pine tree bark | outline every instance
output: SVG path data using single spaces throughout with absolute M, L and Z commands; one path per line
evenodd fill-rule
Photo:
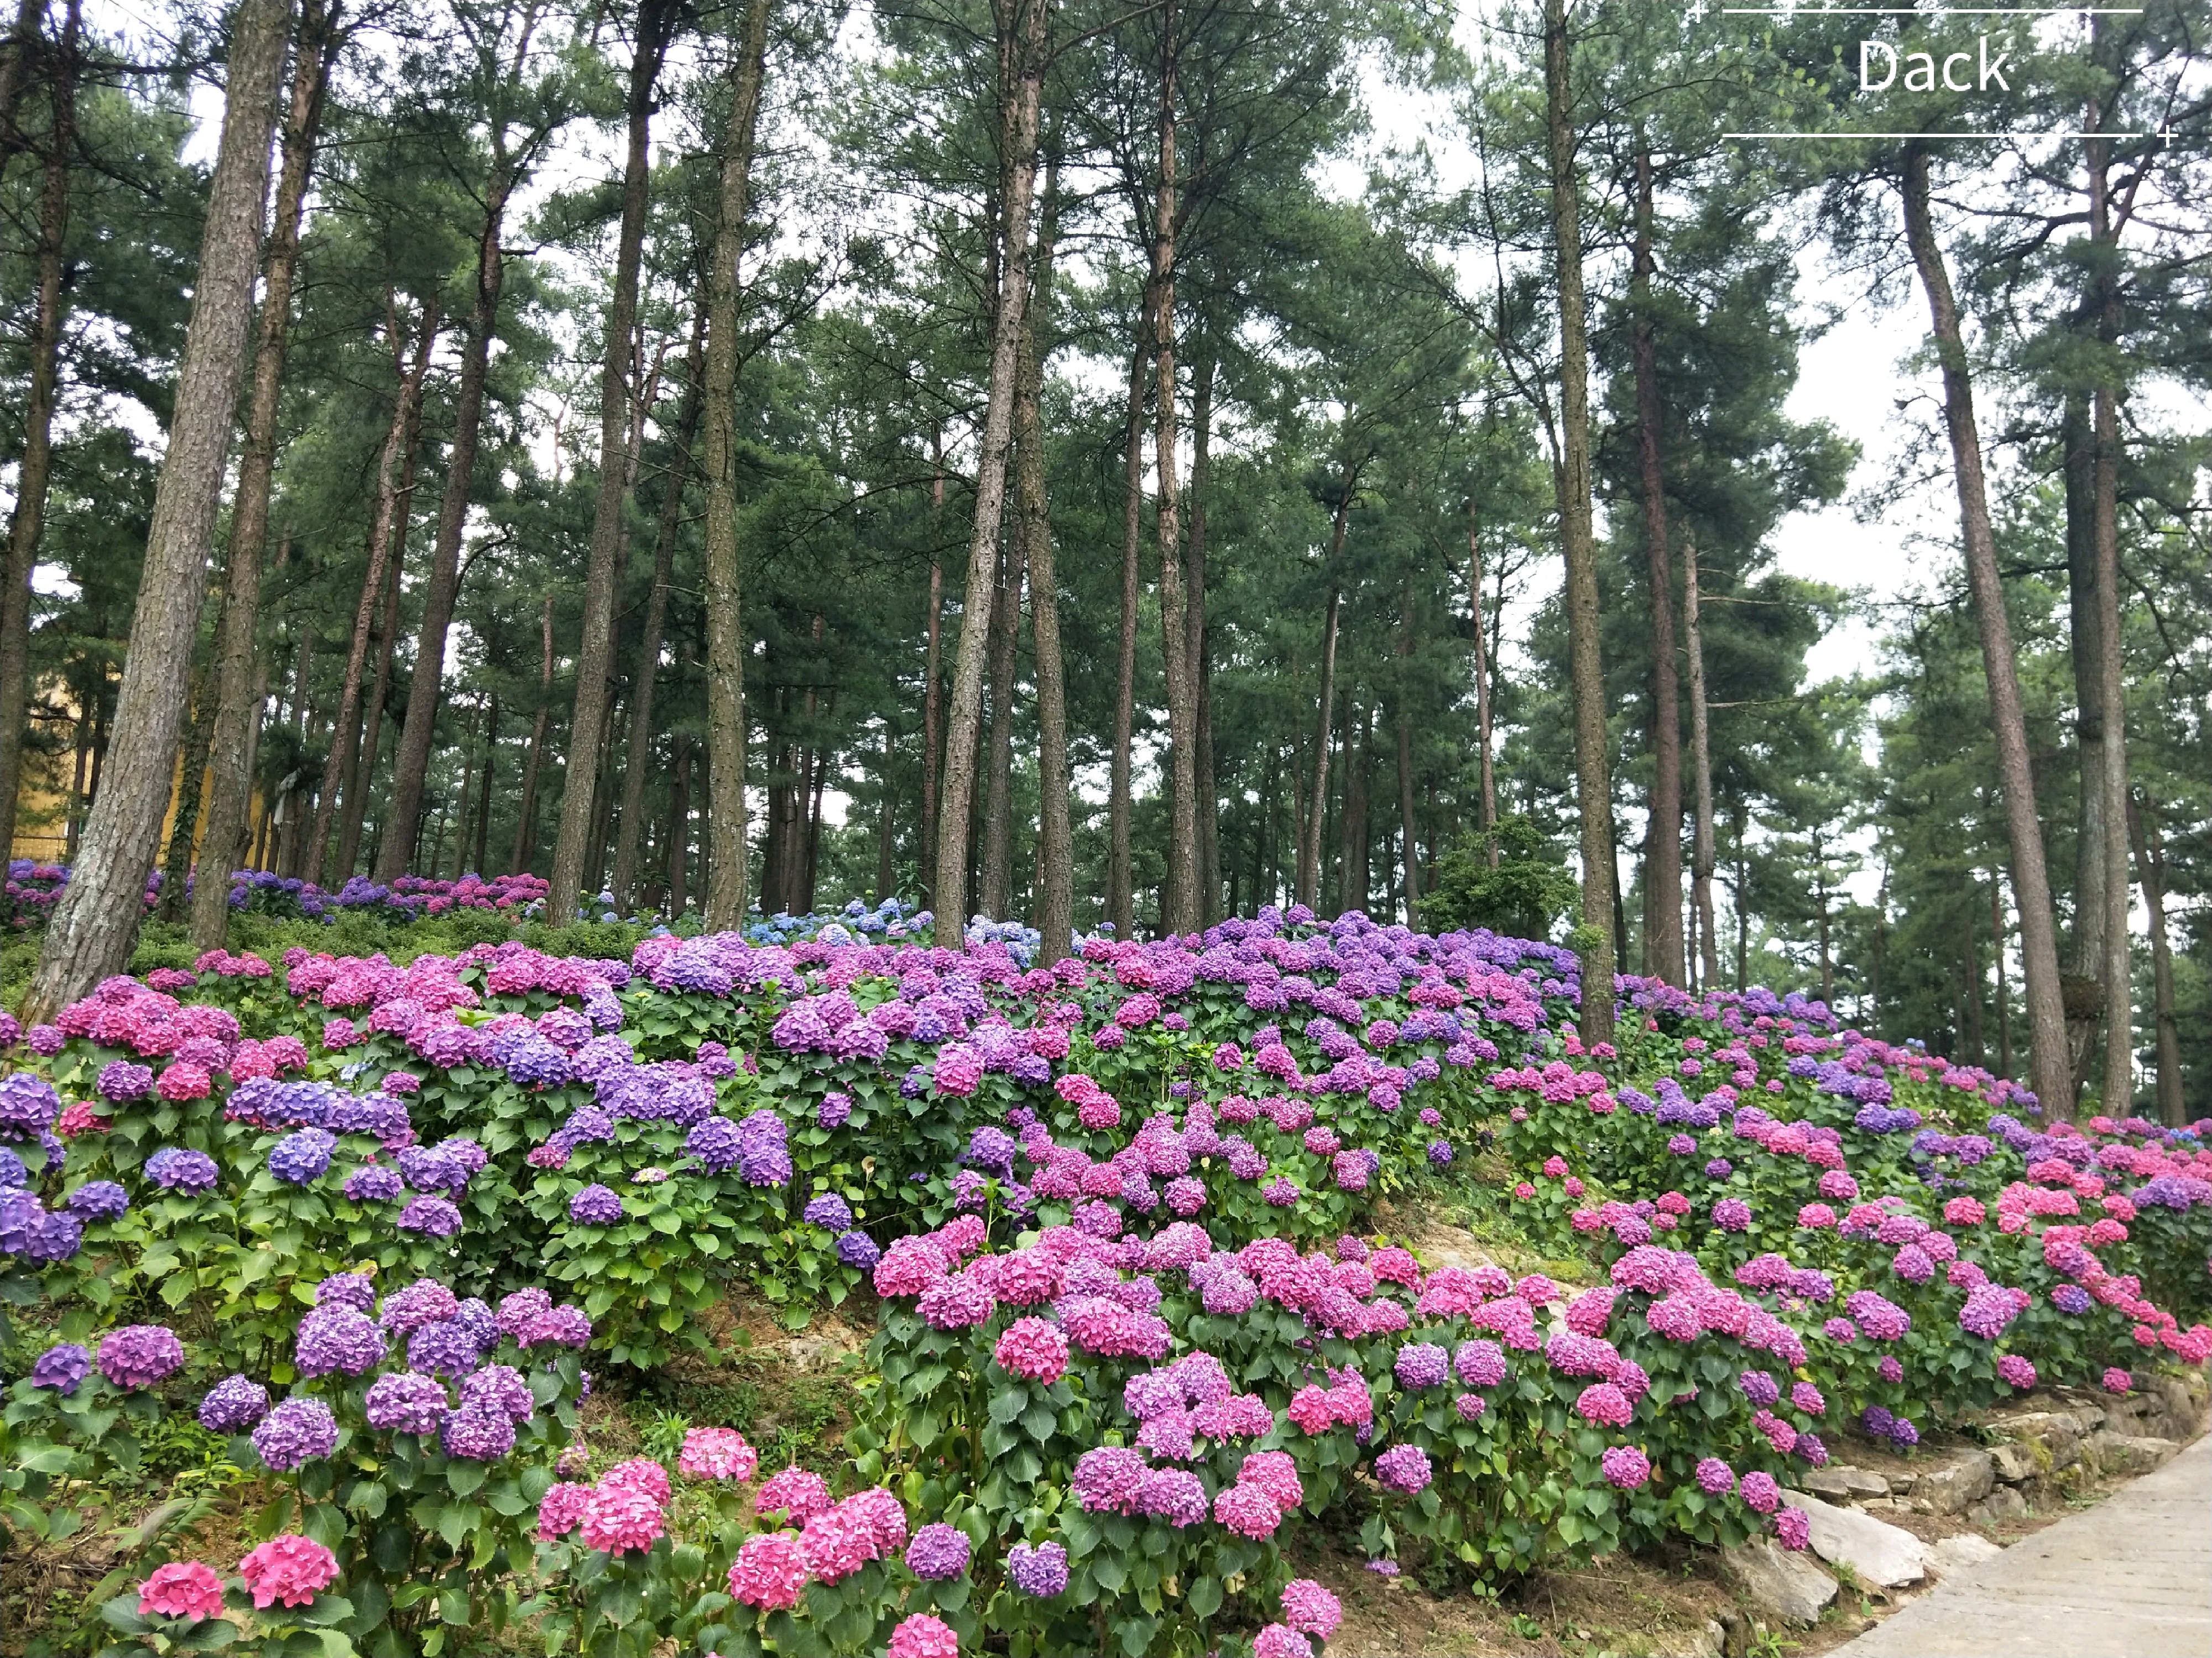
M 1717 949 L 1712 887 L 1716 855 L 1707 701 L 1700 623 L 1698 566 L 1695 545 L 1686 537 L 1684 550 L 1685 613 L 1691 710 L 1694 793 L 1692 902 L 1696 914 L 1701 983 L 1709 987 L 1718 982 Z
M 1182 539 L 1176 362 L 1175 295 L 1178 178 L 1176 0 L 1165 0 L 1161 25 L 1160 100 L 1158 120 L 1158 174 L 1153 217 L 1152 282 L 1154 292 L 1157 531 L 1161 569 L 1159 590 L 1169 733 L 1169 804 L 1164 926 L 1169 933 L 1188 935 L 1202 926 L 1196 786 L 1197 720 Z
M 706 282 L 708 343 L 705 364 L 703 470 L 706 501 L 704 589 L 707 634 L 704 668 L 708 695 L 706 926 L 712 932 L 738 927 L 746 909 L 744 633 L 742 621 L 735 400 L 738 370 L 739 268 L 751 190 L 750 177 L 763 82 L 770 0 L 747 0 L 731 62 L 732 108 L 720 147 L 719 211 Z
M 2142 888 L 2148 917 L 2153 968 L 2156 1056 L 2156 1099 L 2160 1117 L 2168 1127 L 2183 1127 L 2188 1117 L 2183 1095 L 2173 969 L 2165 914 L 2165 866 L 2156 815 L 2148 804 L 2130 799 L 2129 823 L 2137 874 Z
M 80 0 L 68 0 L 55 72 L 48 78 L 53 116 L 46 148 L 39 210 L 35 308 L 23 409 L 24 438 L 0 595 L 0 852 L 12 857 L 28 714 L 30 584 L 42 535 L 51 476 L 58 350 L 64 320 L 64 256 L 67 233 L 70 152 L 74 144 L 77 48 L 81 26 Z M 1 59 L 0 144 L 14 140 L 25 61 L 38 47 L 37 11 L 33 0 L 26 1 L 4 59 Z
M 488 864 L 488 847 L 490 806 L 500 740 L 501 706 L 496 691 L 489 695 L 484 754 L 481 769 L 482 781 L 477 805 L 475 822 L 471 833 L 471 848 L 464 858 L 464 873 L 473 872 L 481 878 Z
M 1611 1040 L 1613 1023 L 1616 887 L 1598 590 L 1592 521 L 1584 295 L 1566 0 L 1544 0 L 1544 45 L 1547 136 L 1561 337 L 1561 452 L 1557 479 L 1562 532 L 1583 879 L 1580 944 L 1582 999 L 1577 1029 L 1587 1045 Z
M 1478 827 L 1486 833 L 1494 826 L 1497 819 L 1492 745 L 1490 659 L 1486 645 L 1481 596 L 1482 570 L 1478 525 L 1474 515 L 1474 503 L 1471 498 L 1465 503 L 1468 517 L 1469 594 L 1471 629 L 1474 647 L 1479 741 L 1480 795 Z M 1498 849 L 1493 838 L 1487 842 L 1490 867 L 1496 868 Z
M 1681 765 L 1678 677 L 1675 659 L 1673 583 L 1662 451 L 1662 419 L 1657 380 L 1650 285 L 1656 264 L 1652 246 L 1653 177 L 1650 149 L 1639 142 L 1635 159 L 1637 180 L 1631 286 L 1631 338 L 1638 419 L 1638 457 L 1651 614 L 1653 781 L 1650 797 L 1644 890 L 1646 969 L 1677 988 L 1685 983 L 1684 942 L 1681 936 Z
M 399 497 L 376 638 L 376 665 L 365 705 L 351 796 L 341 805 L 337 859 L 341 882 L 353 876 L 359 858 L 368 804 L 374 791 L 374 780 L 381 748 L 382 726 L 389 701 L 399 632 L 399 612 L 406 526 L 416 461 L 411 451 L 403 462 L 403 487 Z M 369 861 L 374 862 L 375 850 L 372 847 Z
M 2106 797 L 2102 785 L 2106 724 L 2096 516 L 2096 448 L 2089 393 L 2079 388 L 2069 392 L 2063 406 L 2061 433 L 2069 584 L 2069 650 L 2075 695 L 2076 826 L 2072 929 L 2062 993 L 2069 1069 L 2069 1111 L 2077 1103 L 2094 1056 L 2102 1014 L 2106 922 Z
M 1065 668 L 1059 622 L 1055 550 L 1049 514 L 1041 402 L 1044 364 L 1049 354 L 1050 297 L 1058 225 L 1058 159 L 1048 164 L 1030 301 L 1025 308 L 1014 417 L 1016 527 L 1029 571 L 1039 726 L 1039 883 L 1033 903 L 1041 938 L 1040 963 L 1055 963 L 1072 953 L 1074 879 Z
M 2124 651 L 2121 624 L 2117 494 L 2121 445 L 2114 375 L 2123 310 L 2114 264 L 2118 256 L 2109 189 L 2111 139 L 2100 137 L 2087 142 L 2091 243 L 2098 258 L 2094 276 L 2101 363 L 2092 394 L 2094 513 L 2101 699 L 2107 715 L 2099 780 L 2103 799 L 2105 932 L 2101 975 L 2104 984 L 2105 1066 L 2101 1102 L 2107 1115 L 2131 1114 L 2134 1092 L 2134 1036 L 2128 840 L 2122 835 L 2130 799 L 2125 747 Z M 2106 43 L 2106 19 L 2091 20 L 2099 47 Z M 2105 112 L 2099 109 L 2093 126 L 2102 128 Z
M 1295 902 L 1314 908 L 1319 902 L 1323 827 L 1328 799 L 1328 774 L 1341 596 L 1339 561 L 1346 534 L 1355 469 L 1347 465 L 1335 516 L 1328 562 L 1329 585 L 1324 609 L 1321 644 L 1320 679 L 1313 756 L 1313 779 L 1300 833 Z
M 1149 283 L 1140 305 L 1131 367 L 1125 428 L 1121 581 L 1115 723 L 1109 770 L 1107 918 L 1117 938 L 1127 939 L 1133 933 L 1134 898 L 1132 839 L 1132 786 L 1136 636 L 1139 592 L 1139 562 L 1141 537 L 1144 407 L 1152 331 Z
M 5 41 L 0 41 L 0 173 L 26 145 L 20 118 L 21 100 L 32 79 L 40 46 L 45 0 L 18 0 L 16 14 Z
M 2010 854 L 2010 874 L 2020 923 L 2034 1090 L 2039 1099 L 2064 1102 L 2071 1095 L 2052 907 L 2033 793 L 2033 775 L 2014 648 L 1997 565 L 1967 362 L 1954 292 L 1931 219 L 1929 152 L 1916 143 L 1905 150 L 1903 194 L 1906 236 L 1929 307 L 1944 385 L 1945 419 L 1954 458 L 1967 578 L 1979 629 Z
M 213 701 L 204 673 L 197 671 L 191 676 L 191 710 L 163 867 L 163 881 L 155 914 L 162 922 L 173 923 L 185 914 L 193 854 L 204 798 L 204 784 L 212 735 Z M 226 870 L 221 884 L 227 896 L 228 882 Z
M 270 233 L 264 259 L 263 289 L 247 417 L 217 632 L 201 872 L 191 908 L 191 939 L 196 952 L 223 946 L 229 914 L 229 874 L 246 851 L 253 731 L 262 710 L 254 699 L 262 576 L 277 448 L 279 400 L 283 383 L 302 215 L 329 76 L 343 38 L 337 23 L 343 5 L 302 0 Z
M 307 860 L 314 879 L 325 880 L 325 854 L 334 817 L 339 819 L 337 884 L 353 874 L 366 801 L 376 758 L 374 738 L 389 671 L 399 582 L 395 565 L 403 551 L 412 497 L 422 390 L 439 325 L 435 296 L 424 301 L 413 358 L 410 363 L 395 295 L 387 296 L 387 327 L 398 376 L 393 418 L 379 459 L 377 491 L 367 547 L 368 568 L 354 622 L 324 787 L 320 793 Z M 364 743 L 362 689 L 373 631 L 379 646 L 377 689 L 368 706 L 371 729 Z
M 1194 371 L 1192 415 L 1193 461 L 1188 490 L 1186 568 L 1187 637 L 1195 714 L 1194 774 L 1200 892 L 1199 926 L 1210 926 L 1221 914 L 1221 878 L 1218 841 L 1219 808 L 1211 695 L 1211 638 L 1207 619 L 1207 498 L 1213 406 L 1218 353 L 1210 348 L 1203 351 Z
M 669 0 L 640 0 L 627 102 L 627 145 L 613 290 L 605 323 L 601 361 L 599 474 L 586 583 L 569 744 L 570 755 L 586 762 L 568 768 L 545 911 L 556 922 L 574 915 L 599 805 L 599 768 L 589 762 L 600 752 L 609 726 L 614 609 L 630 481 L 628 467 L 631 394 L 629 370 L 635 320 L 645 224 L 650 194 L 650 132 L 654 91 L 665 52 L 674 9 Z
M 1395 699 L 1395 750 L 1400 825 L 1403 847 L 1403 885 L 1408 925 L 1415 925 L 1421 893 L 1417 841 L 1416 801 L 1413 773 L 1410 685 L 1413 625 L 1410 578 L 1401 585 L 1401 627 L 1399 646 L 1399 670 Z
M 643 793 L 650 765 L 653 708 L 661 653 L 665 643 L 667 599 L 672 582 L 674 550 L 702 402 L 706 319 L 702 309 L 696 315 L 690 348 L 686 386 L 670 461 L 664 476 L 664 489 L 655 534 L 653 577 L 643 627 L 624 764 L 623 789 L 611 888 L 622 913 L 629 914 L 639 865 L 640 842 L 644 825 Z
M 941 426 L 933 425 L 931 440 L 933 469 L 928 526 L 931 558 L 926 637 L 921 767 L 918 834 L 920 857 L 917 878 L 921 907 L 927 908 L 932 901 L 935 868 L 937 819 L 941 762 L 941 702 L 940 640 L 943 608 L 942 525 L 945 486 Z
M 510 862 L 510 872 L 519 874 L 526 871 L 534 848 L 534 834 L 541 762 L 550 717 L 554 658 L 552 635 L 552 601 L 550 594 L 544 597 L 541 605 L 542 661 L 540 690 L 522 778 L 514 853 Z
M 1012 814 L 1011 799 L 1015 689 L 1018 670 L 1022 590 L 1026 574 L 1018 498 L 1008 537 L 1001 543 L 998 580 L 994 590 L 989 663 L 991 718 L 984 799 L 982 874 L 979 908 L 994 919 L 1006 919 L 1012 914 Z
M 109 744 L 109 778 L 92 806 L 70 880 L 49 923 L 23 1011 L 27 1023 L 44 1022 L 124 967 L 135 937 L 176 761 L 187 676 L 209 575 L 209 562 L 252 317 L 256 266 L 266 215 L 277 98 L 291 17 L 289 0 L 240 0 L 233 13 L 225 110 L 193 292 L 191 312 Z
M 1009 106 L 1003 116 L 1004 197 L 1000 211 L 1000 270 L 983 430 L 980 434 L 975 499 L 959 637 L 948 716 L 945 780 L 939 817 L 936 906 L 939 938 L 952 944 L 961 938 L 969 904 L 965 846 L 973 800 L 991 607 L 981 601 L 988 588 L 1005 507 L 1014 386 L 1027 295 L 1030 215 L 1036 164 L 1047 0 L 1002 0 L 1001 29 L 1020 39 Z
M 667 870 L 666 878 L 668 913 L 672 918 L 683 914 L 688 904 L 690 812 L 689 786 L 691 765 L 692 742 L 689 732 L 678 731 L 672 740 L 672 774 Z

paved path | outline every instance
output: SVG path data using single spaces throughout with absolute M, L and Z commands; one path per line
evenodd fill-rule
M 1836 1658 L 2212 1658 L 2212 1436 L 2208 1435 L 2158 1471 L 2130 1482 L 2094 1508 L 2071 1515 L 2014 1544 L 1995 1559 L 1949 1576 L 1936 1588 L 1837 1650 Z

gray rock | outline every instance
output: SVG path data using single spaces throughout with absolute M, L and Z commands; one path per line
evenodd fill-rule
M 1947 1574 L 1970 1567 L 1996 1558 L 2004 1552 L 2000 1546 L 1975 1533 L 1962 1533 L 1938 1540 L 1930 1549 L 1930 1564 L 1939 1571 Z
M 1893 1496 L 1903 1497 L 1914 1491 L 1918 1476 L 1912 1472 L 1903 1472 L 1887 1476 Z
M 1761 1612 L 1800 1626 L 1811 1626 L 1838 1594 L 1837 1580 L 1803 1552 L 1783 1549 L 1771 1538 L 1759 1538 L 1724 1551 L 1724 1562 L 1741 1582 L 1749 1600 Z
M 1845 1475 L 1857 1471 L 1831 1466 L 1808 1471 L 1802 1474 L 1798 1483 L 1802 1490 L 1823 1497 L 1846 1498 L 1851 1495 L 1853 1488 Z
M 1983 1502 L 1972 1506 L 1966 1516 L 1977 1523 L 1990 1524 L 2027 1517 L 2030 1511 L 2028 1504 L 2020 1491 L 2013 1485 L 1998 1485 Z
M 1893 1588 L 1917 1582 L 1927 1574 L 1925 1547 L 1910 1533 L 1863 1512 L 1838 1508 L 1808 1497 L 1802 1504 L 1808 1516 L 1811 1549 L 1830 1563 L 1849 1566 L 1861 1582 Z
M 1889 1495 L 1892 1488 L 1889 1480 L 1881 1473 L 1846 1465 L 1832 1465 L 1824 1471 L 1840 1479 L 1848 1495 L 1881 1497 Z
M 1989 1451 L 1971 1448 L 1957 1453 L 1945 1465 L 1921 1473 L 1914 1487 L 1917 1497 L 1928 1502 L 1935 1513 L 1956 1514 L 1989 1495 L 1995 1482 L 1995 1461 Z
M 2014 1443 L 2002 1442 L 1992 1447 L 1990 1452 L 1996 1480 L 2008 1484 L 2018 1484 L 2034 1476 L 2035 1469 L 2032 1458 L 2023 1448 Z
M 2081 1430 L 2075 1416 L 2069 1412 L 2033 1412 L 1999 1419 L 1990 1424 L 2006 1437 L 2020 1446 L 2030 1461 L 2033 1474 L 2049 1476 L 2080 1461 Z
M 2106 1473 L 2134 1475 L 2160 1467 L 2179 1452 L 2179 1445 L 2167 1438 L 2100 1430 L 2087 1439 L 2085 1448 L 2096 1467 Z

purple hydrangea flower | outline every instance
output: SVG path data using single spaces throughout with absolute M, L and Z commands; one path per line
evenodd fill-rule
M 127 1060 L 118 1060 L 109 1062 L 100 1071 L 96 1085 L 98 1093 L 112 1103 L 122 1104 L 144 1098 L 153 1089 L 154 1073 L 149 1066 Z
M 476 1406 L 500 1410 L 518 1423 L 529 1419 L 535 1412 L 535 1401 L 529 1382 L 512 1365 L 489 1365 L 469 1375 L 461 1386 L 461 1402 L 464 1407 Z
M 384 1360 L 386 1348 L 382 1332 L 367 1314 L 349 1305 L 319 1305 L 299 1324 L 295 1346 L 296 1364 L 302 1376 L 319 1376 L 336 1372 L 359 1376 Z
M 550 1294 L 542 1288 L 532 1287 L 513 1292 L 501 1299 L 495 1315 L 495 1324 L 501 1333 L 511 1336 L 517 1335 L 532 1320 L 551 1311 L 553 1304 Z
M 513 1449 L 516 1436 L 514 1420 L 506 1411 L 487 1404 L 466 1404 L 446 1415 L 441 1429 L 441 1443 L 448 1456 L 483 1463 L 496 1461 Z
M 415 1330 L 409 1338 L 407 1356 L 411 1370 L 459 1376 L 474 1370 L 482 1356 L 482 1347 L 475 1333 L 457 1319 L 427 1324 Z
M 722 1173 L 738 1165 L 745 1143 L 738 1126 L 726 1118 L 711 1115 L 692 1127 L 686 1136 L 684 1150 L 710 1173 Z
M 398 1230 L 421 1233 L 440 1238 L 449 1237 L 461 1227 L 462 1217 L 458 1207 L 445 1199 L 428 1196 L 417 1196 L 410 1200 L 394 1224 Z
M 1726 1462 L 1718 1458 L 1708 1457 L 1699 1461 L 1694 1475 L 1700 1488 L 1710 1495 L 1719 1496 L 1727 1495 L 1735 1489 L 1736 1480 L 1735 1473 Z
M 149 1387 L 172 1375 L 184 1364 L 185 1356 L 181 1342 L 171 1330 L 159 1325 L 142 1325 L 120 1327 L 102 1339 L 97 1357 L 100 1370 L 111 1384 L 124 1390 Z
M 336 1145 L 336 1137 L 325 1129 L 308 1127 L 281 1139 L 269 1153 L 268 1166 L 276 1177 L 292 1184 L 304 1186 L 320 1177 L 327 1169 Z
M 603 1225 L 618 1221 L 623 1213 L 621 1196 L 605 1185 L 594 1182 L 583 1187 L 570 1199 L 569 1212 L 572 1220 L 580 1224 Z
M 459 1311 L 459 1302 L 448 1287 L 428 1277 L 386 1297 L 380 1321 L 388 1331 L 404 1335 L 426 1324 L 452 1319 Z
M 348 1307 L 363 1313 L 373 1313 L 376 1298 L 373 1282 L 365 1274 L 341 1273 L 325 1277 L 315 1288 L 315 1303 L 318 1308 L 333 1306 Z
M 927 1580 L 948 1580 L 960 1576 L 967 1570 L 972 1546 L 965 1533 L 948 1524 L 934 1521 L 918 1529 L 906 1549 L 905 1562 L 918 1577 Z
M 384 1376 L 370 1387 L 364 1402 L 364 1413 L 370 1426 L 380 1430 L 426 1435 L 438 1431 L 449 1408 L 446 1388 L 433 1377 L 410 1372 L 398 1372 Z
M 0 1078 L 0 1140 L 25 1140 L 44 1137 L 61 1112 L 60 1099 L 52 1082 L 33 1072 L 17 1071 Z
M 351 1201 L 362 1204 L 392 1201 L 402 1196 L 406 1189 L 404 1180 L 397 1170 L 380 1164 L 372 1164 L 362 1168 L 348 1177 L 343 1187 L 344 1196 Z
M 803 1212 L 803 1218 L 808 1223 L 839 1234 L 852 1228 L 853 1215 L 849 1206 L 843 1198 L 833 1193 L 822 1193 L 808 1202 Z
M 846 1266 L 871 1272 L 881 1258 L 881 1249 L 866 1231 L 853 1230 L 841 1234 L 836 1240 L 836 1249 L 840 1260 Z
M 1400 1348 L 1394 1367 L 1397 1379 L 1407 1388 L 1419 1390 L 1442 1385 L 1449 1376 L 1449 1363 L 1446 1350 L 1440 1345 L 1417 1342 Z
M 835 1128 L 842 1126 L 849 1118 L 854 1104 L 850 1096 L 842 1092 L 833 1091 L 824 1096 L 816 1110 L 817 1126 L 825 1128 Z
M 203 1152 L 180 1148 L 167 1148 L 155 1151 L 143 1166 L 145 1175 L 163 1188 L 194 1194 L 214 1187 L 220 1175 L 215 1160 Z
M 222 1434 L 234 1434 L 248 1429 L 263 1419 L 270 1409 L 270 1396 L 266 1388 L 241 1375 L 232 1375 L 216 1384 L 203 1399 L 198 1411 L 198 1420 L 209 1431 Z
M 1068 1558 L 1065 1546 L 1058 1542 L 1048 1541 L 1033 1546 L 1025 1542 L 1017 1542 L 1007 1551 L 1007 1570 L 1018 1590 L 1033 1598 L 1049 1599 L 1065 1592 L 1069 1580 Z
M 125 1212 L 129 1207 L 128 1195 L 124 1187 L 113 1181 L 96 1181 L 84 1183 L 71 1192 L 64 1200 L 66 1208 L 81 1220 L 87 1222 L 112 1218 Z
M 91 1369 L 91 1359 L 87 1349 L 79 1344 L 64 1343 L 49 1347 L 33 1364 L 30 1379 L 34 1386 L 54 1389 L 65 1396 L 72 1396 Z
M 256 1427 L 252 1435 L 255 1448 L 265 1466 L 276 1472 L 292 1472 L 312 1461 L 327 1458 L 335 1451 L 338 1438 L 337 1423 L 327 1405 L 314 1398 L 292 1397 L 276 1405 Z

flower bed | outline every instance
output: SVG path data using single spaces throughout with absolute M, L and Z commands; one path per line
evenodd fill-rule
M 1848 1428 L 1903 1446 L 1943 1419 L 2038 1384 L 2205 1359 L 2212 1151 L 2142 1122 L 2046 1125 L 2013 1084 L 1856 1035 L 1803 998 L 1683 994 L 1625 978 L 1617 1048 L 1579 1041 L 1574 958 L 1539 943 L 1267 914 L 1179 942 L 1085 941 L 1079 960 L 1027 968 L 1018 938 L 972 934 L 961 951 L 900 943 L 879 923 L 786 944 L 652 936 L 625 961 L 548 957 L 513 942 L 414 960 L 211 955 L 148 984 L 120 979 L 21 1040 L 0 1089 L 0 1236 L 15 1315 L 2 1484 L 16 1529 L 65 1535 L 76 1501 L 167 1415 L 193 1412 L 276 1492 L 255 1536 L 308 1539 L 335 1563 L 299 1614 L 368 1653 L 422 1650 L 427 1632 L 535 1619 L 559 1649 L 940 1653 L 971 1649 L 1306 1653 L 1336 1626 L 1327 1591 L 1289 1576 L 1282 1544 L 1301 1525 L 1355 1538 L 1374 1559 L 1443 1556 L 1491 1578 L 1665 1540 L 1805 1541 L 1790 1486 Z M 585 1479 L 568 1436 L 586 1362 L 620 1379 L 708 1344 L 703 1313 L 740 1278 L 799 1322 L 822 1303 L 877 1298 L 842 1495 L 723 1434 Z M 1512 1170 L 1507 1209 L 1553 1258 L 1585 1261 L 1583 1286 L 1422 1262 L 1379 1229 L 1378 1203 L 1466 1169 L 1489 1136 Z M 179 1568 L 110 1609 L 179 1636 L 216 1616 L 222 1586 Z M 283 1634 L 245 1573 L 221 1613 Z

